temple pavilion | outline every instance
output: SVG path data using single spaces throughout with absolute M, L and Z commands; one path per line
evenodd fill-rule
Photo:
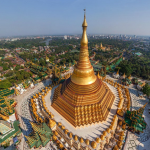
M 86 32 L 87 27 L 86 16 L 84 13 L 84 20 L 82 25 L 83 29 L 80 48 L 79 60 L 75 66 L 74 65 L 74 70 L 72 75 L 55 89 L 55 90 L 52 103 L 52 107 L 60 114 L 71 124 L 75 127 L 77 127 L 87 125 L 94 123 L 98 123 L 106 120 L 112 105 L 115 98 L 114 94 L 112 92 L 104 82 L 95 75 L 94 71 L 89 59 L 88 46 L 88 40 Z
M 51 130 L 46 124 L 46 123 L 41 124 L 37 124 L 32 122 L 30 122 L 33 129 L 33 133 L 32 131 L 29 136 L 25 136 L 27 140 L 27 142 L 30 148 L 34 147 L 37 148 L 41 146 L 44 146 L 42 147 L 46 146 L 46 145 L 50 140 L 53 134 Z
M 145 108 L 147 104 L 147 103 L 142 107 L 137 110 L 131 111 L 126 110 L 128 111 L 126 112 L 125 117 L 125 121 L 131 131 L 136 132 L 144 132 L 142 131 L 146 128 L 146 124 L 143 117 L 142 116 Z

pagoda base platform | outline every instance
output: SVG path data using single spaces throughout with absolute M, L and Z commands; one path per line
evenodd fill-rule
M 71 123 L 67 121 L 64 117 L 55 110 L 51 105 L 54 92 L 54 90 L 59 86 L 55 86 L 45 97 L 45 99 L 46 105 L 49 110 L 53 115 L 54 113 L 54 119 L 57 123 L 60 122 L 61 122 L 61 124 L 65 126 L 65 128 L 72 132 L 75 135 L 77 135 L 86 139 L 88 139 L 92 141 L 99 135 L 101 135 L 103 131 L 105 131 L 110 125 L 114 115 L 115 115 L 117 110 L 117 106 L 119 102 L 118 92 L 116 88 L 106 83 L 105 83 L 110 89 L 114 95 L 115 97 L 115 99 L 113 103 L 107 118 L 106 121 L 104 121 L 97 123 L 93 123 L 90 125 L 86 125 L 78 127 L 75 128 Z

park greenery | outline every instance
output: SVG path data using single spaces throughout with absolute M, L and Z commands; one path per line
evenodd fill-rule
M 19 57 L 20 57 L 25 60 L 29 60 L 40 66 L 48 66 L 48 63 L 46 61 L 46 55 L 49 59 L 51 64 L 52 63 L 56 64 L 59 66 L 63 66 L 65 63 L 66 67 L 69 63 L 73 63 L 75 61 L 73 60 L 78 61 L 79 57 L 80 45 L 80 39 L 69 39 L 65 40 L 61 37 L 54 37 L 49 42 L 49 46 L 50 50 L 48 51 L 39 51 L 38 47 L 41 46 L 45 46 L 45 42 L 43 41 L 47 40 L 42 38 L 32 39 L 23 39 L 15 41 L 0 41 L 0 48 L 5 48 L 11 50 L 12 55 L 14 53 L 15 55 L 14 49 L 20 47 L 20 48 L 25 48 L 21 49 L 21 53 L 18 53 Z M 114 61 L 121 57 L 124 52 L 124 48 L 126 50 L 127 58 L 121 62 L 120 63 L 117 69 L 117 71 L 119 67 L 121 75 L 122 74 L 126 74 L 127 76 L 132 75 L 136 77 L 140 77 L 144 79 L 150 79 L 150 62 L 149 58 L 150 56 L 150 52 L 135 48 L 135 52 L 139 51 L 143 54 L 141 57 L 135 56 L 132 52 L 128 50 L 129 47 L 132 43 L 132 41 L 125 41 L 118 39 L 103 39 L 101 38 L 97 39 L 90 37 L 89 36 L 88 44 L 89 54 L 90 56 L 94 54 L 95 51 L 95 61 L 99 61 L 99 64 L 106 66 L 111 65 L 113 59 L 113 61 Z M 13 85 L 17 82 L 18 83 L 22 82 L 22 80 L 29 79 L 32 75 L 31 73 L 24 71 L 24 67 L 22 67 L 19 65 L 15 65 L 15 68 L 14 66 L 9 59 L 3 59 L 1 60 L 0 61 L 0 66 L 4 67 L 2 68 L 4 69 L 2 70 L 7 72 L 3 76 L 7 78 L 4 80 L 0 82 L 2 83 L 0 87 L 0 88 L 5 87 L 3 88 L 9 87 Z M 102 51 L 99 46 L 100 46 L 101 41 L 104 47 L 109 47 L 112 49 L 109 51 Z M 0 50 L 0 57 L 4 57 L 6 53 L 6 51 L 2 50 Z M 36 48 L 37 48 L 38 53 L 36 53 L 32 50 Z M 96 50 L 95 47 L 97 44 L 98 48 Z M 62 52 L 66 52 L 63 55 Z M 28 50 L 29 51 L 25 50 L 24 49 L 28 49 Z M 9 68 L 13 68 L 13 70 L 11 69 Z M 5 83 L 5 86 L 1 86 L 4 85 Z
M 143 93 L 147 95 L 149 98 L 150 94 L 150 86 L 147 82 L 144 87 L 143 85 L 143 90 L 142 88 Z
M 122 61 L 119 65 L 120 69 L 120 71 L 123 75 L 124 72 L 128 77 L 130 74 L 136 77 L 140 77 L 144 79 L 150 79 L 150 63 L 149 59 L 146 58 L 142 56 L 143 57 L 139 57 L 137 56 L 133 55 L 127 60 Z
M 15 85 L 16 82 L 18 84 L 25 80 L 30 78 L 31 76 L 32 78 L 32 73 L 30 72 L 24 71 L 26 70 L 22 70 L 20 71 L 9 71 L 6 75 L 10 74 L 9 78 L 8 76 L 7 79 L 0 81 L 0 89 L 5 89 L 10 88 L 10 87 Z
M 0 41 L 0 48 L 3 48 L 12 49 L 20 47 L 28 49 L 33 47 L 34 45 L 36 47 L 41 46 L 45 46 L 45 41 L 44 43 L 45 39 L 41 38 L 37 38 L 35 39 L 23 39 L 15 41 L 6 41 L 8 42 L 4 41 Z

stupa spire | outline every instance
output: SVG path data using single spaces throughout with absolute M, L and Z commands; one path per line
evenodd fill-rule
M 80 45 L 81 43 L 80 49 L 79 60 L 77 64 L 75 65 L 73 74 L 72 74 L 71 78 L 72 82 L 76 83 L 74 84 L 83 85 L 88 85 L 94 83 L 96 80 L 96 74 L 95 76 L 94 71 L 89 59 L 88 44 L 88 40 L 86 32 L 87 27 L 86 16 L 84 12 L 84 20 L 82 25 L 83 31 L 81 41 Z M 85 12 L 85 9 L 84 10 Z

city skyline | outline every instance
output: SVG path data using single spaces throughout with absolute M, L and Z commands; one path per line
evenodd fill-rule
M 97 1 L 99 0 L 91 1 L 80 0 L 72 1 L 67 0 L 63 1 L 57 0 L 58 1 L 41 0 L 32 0 L 21 1 L 17 0 L 11 1 L 6 1 L 0 2 L 0 14 L 1 22 L 0 33 L 0 37 L 5 36 L 11 36 L 42 35 L 57 35 L 72 34 L 72 35 L 81 33 L 82 29 L 80 23 L 82 21 L 83 9 L 86 8 L 87 19 L 88 23 L 87 34 L 115 34 L 138 35 L 150 36 L 149 26 L 150 22 L 147 18 L 150 11 L 148 7 L 150 3 L 148 0 L 144 0 L 144 4 L 141 0 L 126 0 L 121 1 L 117 0 L 113 1 Z

